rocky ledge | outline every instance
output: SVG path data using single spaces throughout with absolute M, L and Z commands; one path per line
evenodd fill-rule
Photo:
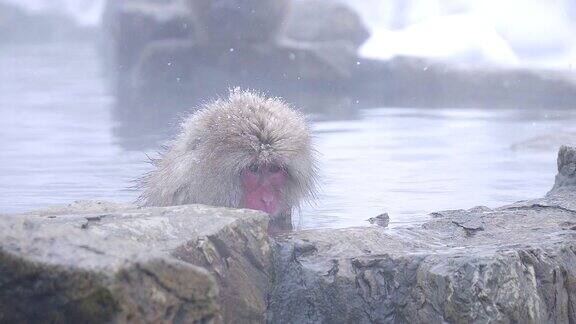
M 24 215 L 0 217 L 0 322 L 100 322 L 249 323 L 259 322 L 284 323 L 468 323 L 544 323 L 576 323 L 576 148 L 562 147 L 558 159 L 558 173 L 555 186 L 544 198 L 521 202 L 495 209 L 485 207 L 432 213 L 430 222 L 407 228 L 389 229 L 377 225 L 361 228 L 309 230 L 290 233 L 271 239 L 267 235 L 267 216 L 258 212 L 201 206 L 184 206 L 140 209 L 130 205 L 89 202 Z
M 294 323 L 471 323 L 576 323 L 576 149 L 564 147 L 559 152 L 558 167 L 559 171 L 554 189 L 541 199 L 521 202 L 495 209 L 477 207 L 467 210 L 455 210 L 432 213 L 432 219 L 421 226 L 387 230 L 380 227 L 301 231 L 278 239 L 274 245 L 274 281 L 269 308 L 269 321 L 277 323 L 289 322 Z
M 240 322 L 260 322 L 264 320 L 270 251 L 267 239 L 267 215 L 256 212 L 196 206 L 139 209 L 134 206 L 82 201 L 63 208 L 54 208 L 36 214 L 0 217 L 0 323 L 29 323 L 40 322 L 63 323 L 94 323 L 117 322 L 152 323 L 181 323 Z

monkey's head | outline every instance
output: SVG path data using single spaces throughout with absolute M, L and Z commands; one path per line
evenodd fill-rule
M 304 200 L 313 196 L 316 182 L 316 167 L 309 128 L 303 116 L 278 99 L 265 97 L 247 91 L 233 90 L 227 100 L 218 100 L 208 104 L 185 120 L 182 126 L 182 133 L 172 142 L 163 158 L 156 163 L 157 167 L 144 181 L 145 191 L 142 197 L 147 205 L 173 205 L 191 203 L 200 203 L 221 206 L 246 208 L 264 211 L 273 217 L 289 213 L 292 208 Z

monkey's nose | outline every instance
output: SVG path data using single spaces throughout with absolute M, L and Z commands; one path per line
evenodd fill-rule
M 273 196 L 271 195 L 263 195 L 261 198 L 261 202 L 267 207 L 269 207 L 273 205 L 275 200 Z

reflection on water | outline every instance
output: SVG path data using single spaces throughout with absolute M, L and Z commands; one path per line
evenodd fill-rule
M 320 154 L 322 177 L 322 189 L 316 204 L 302 208 L 299 227 L 338 227 L 367 224 L 366 219 L 384 212 L 390 213 L 392 226 L 423 220 L 429 212 L 443 209 L 468 208 L 477 205 L 496 206 L 543 195 L 552 185 L 555 172 L 555 147 L 534 149 L 510 149 L 513 144 L 556 131 L 576 132 L 576 111 L 524 111 L 519 107 L 508 110 L 378 108 L 340 113 L 336 117 L 316 112 L 314 127 L 317 147 Z M 0 212 L 11 213 L 84 199 L 104 199 L 116 201 L 132 201 L 139 193 L 129 188 L 133 180 L 149 169 L 146 154 L 153 154 L 162 141 L 173 134 L 179 111 L 163 110 L 162 106 L 140 111 L 134 107 L 124 110 L 122 104 L 114 104 L 114 99 L 106 89 L 95 52 L 89 44 L 4 47 L 0 54 Z M 182 108 L 193 105 L 184 102 Z

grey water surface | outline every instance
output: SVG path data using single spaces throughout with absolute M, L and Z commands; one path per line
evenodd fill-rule
M 319 196 L 312 205 L 303 207 L 296 222 L 298 227 L 303 228 L 367 225 L 366 219 L 387 211 L 391 217 L 391 227 L 423 221 L 430 212 L 446 209 L 469 208 L 478 205 L 493 207 L 543 195 L 551 188 L 556 168 L 557 134 L 573 134 L 576 130 L 576 110 L 527 110 L 517 106 L 499 110 L 446 108 L 403 108 L 383 107 L 358 110 L 347 119 L 333 120 L 316 114 L 313 126 L 316 146 L 319 153 L 321 176 L 321 186 Z M 176 131 L 177 117 L 140 124 L 126 121 L 139 120 L 138 110 L 125 111 L 108 89 L 95 45 L 89 43 L 0 46 L 0 213 L 17 213 L 82 199 L 102 199 L 121 202 L 133 201 L 139 192 L 132 188 L 134 180 L 150 169 L 146 155 L 154 155 L 162 143 Z M 540 139 L 539 145 L 529 145 L 532 138 Z

